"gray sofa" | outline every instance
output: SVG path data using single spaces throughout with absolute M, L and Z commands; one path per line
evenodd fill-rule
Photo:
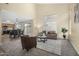
M 57 33 L 54 31 L 48 31 L 47 34 L 47 38 L 50 39 L 57 39 Z

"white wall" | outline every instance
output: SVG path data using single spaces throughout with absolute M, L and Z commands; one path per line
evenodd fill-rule
M 70 13 L 71 27 L 71 32 L 70 39 L 71 37 L 70 41 L 77 52 L 79 55 L 79 23 L 74 23 L 74 10 L 75 4 L 74 4 L 72 6 L 71 4 Z

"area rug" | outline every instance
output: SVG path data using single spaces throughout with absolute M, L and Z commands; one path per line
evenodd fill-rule
M 47 51 L 53 53 L 60 55 L 61 55 L 61 50 L 62 40 L 55 40 L 51 39 L 53 40 L 49 39 L 44 43 L 42 42 L 37 42 L 37 48 L 39 48 Z

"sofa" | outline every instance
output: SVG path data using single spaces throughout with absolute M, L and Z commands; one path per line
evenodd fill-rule
M 47 34 L 47 39 L 57 39 L 57 33 L 54 31 L 48 31 Z

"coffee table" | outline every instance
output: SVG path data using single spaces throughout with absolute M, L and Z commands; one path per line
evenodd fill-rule
M 45 36 L 38 36 L 37 38 L 41 39 L 39 40 L 45 43 L 47 41 L 47 37 Z

